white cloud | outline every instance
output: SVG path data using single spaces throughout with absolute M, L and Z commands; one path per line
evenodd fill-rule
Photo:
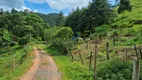
M 39 11 L 35 9 L 35 10 L 32 11 L 36 13 Z
M 25 0 L 27 1 L 37 3 L 41 3 L 41 4 L 45 2 L 45 0 Z
M 36 3 L 41 3 L 39 4 L 46 3 L 53 9 L 61 10 L 66 9 L 73 9 L 77 7 L 81 7 L 79 8 L 87 6 L 89 1 L 91 0 L 26 0 L 28 1 Z
M 5 10 L 3 11 L 12 10 L 10 9 L 14 8 L 19 11 L 22 10 L 27 9 L 31 10 L 24 5 L 24 1 L 22 0 L 0 0 L 0 8 L 3 8 Z

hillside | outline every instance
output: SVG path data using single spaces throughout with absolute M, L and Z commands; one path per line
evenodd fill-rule
M 119 27 L 123 26 L 121 27 L 133 27 L 138 26 L 139 28 L 142 23 L 142 1 L 140 0 L 129 0 L 131 1 L 132 11 L 131 12 L 125 11 L 123 20 L 122 18 L 123 16 L 123 12 L 122 14 L 118 14 L 117 12 L 117 16 L 119 17 L 116 18 L 114 23 L 111 24 L 114 26 Z M 118 8 L 116 8 L 115 10 L 116 12 Z
M 55 13 L 45 14 L 37 13 L 37 15 L 39 15 L 48 25 L 49 26 L 55 26 L 58 18 L 59 16 L 59 14 Z

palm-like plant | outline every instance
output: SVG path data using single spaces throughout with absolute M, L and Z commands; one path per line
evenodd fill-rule
M 12 42 L 12 37 L 10 33 L 6 30 L 4 30 L 3 34 L 3 38 L 4 40 L 3 45 L 7 46 L 8 51 L 10 51 L 10 45 Z

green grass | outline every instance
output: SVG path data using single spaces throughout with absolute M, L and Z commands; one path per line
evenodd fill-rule
M 4 54 L 0 56 L 0 80 L 19 80 L 20 76 L 24 73 L 25 73 L 26 70 L 27 72 L 27 68 L 28 70 L 32 63 L 32 56 L 29 56 L 30 51 L 31 53 L 32 47 L 33 46 L 26 46 L 27 49 L 25 50 L 27 50 L 26 53 L 24 48 L 22 48 L 14 50 L 13 51 L 8 53 L 4 53 Z M 15 55 L 15 69 L 16 70 L 12 71 L 12 64 L 13 58 Z M 21 57 L 23 54 L 27 54 L 28 56 L 23 59 L 23 63 L 21 64 L 20 60 L 21 62 Z
M 42 47 L 46 52 L 52 56 L 56 63 L 59 68 L 59 72 L 60 71 L 62 76 L 62 80 L 93 80 L 93 76 L 92 78 L 93 74 L 92 71 L 89 71 L 87 66 L 86 65 L 82 65 L 81 62 L 73 61 L 72 61 L 70 57 L 66 55 L 60 55 L 60 51 L 58 49 L 50 48 L 49 49 L 49 45 L 45 46 L 42 46 Z

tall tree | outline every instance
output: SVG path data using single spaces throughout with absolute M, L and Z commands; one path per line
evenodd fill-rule
M 4 13 L 3 12 L 3 9 L 1 7 L 0 9 L 0 14 Z
M 110 22 L 108 21 L 112 18 L 111 14 L 112 16 L 112 10 L 110 5 L 108 1 L 106 0 L 93 0 L 93 2 L 89 5 L 88 10 L 88 15 L 91 21 L 90 20 L 91 23 L 89 24 L 93 24 L 89 26 L 94 27 L 101 26 L 103 24 Z
M 13 14 L 18 13 L 17 9 L 16 11 L 15 8 L 12 8 L 11 13 Z
M 56 23 L 56 26 L 63 26 L 64 24 L 64 16 L 62 10 L 59 14 L 59 16 Z
M 120 0 L 120 5 L 118 9 L 118 13 L 121 14 L 119 13 L 123 13 L 123 16 L 122 19 L 124 16 L 125 11 L 131 11 L 132 10 L 132 6 L 130 4 L 130 0 Z

